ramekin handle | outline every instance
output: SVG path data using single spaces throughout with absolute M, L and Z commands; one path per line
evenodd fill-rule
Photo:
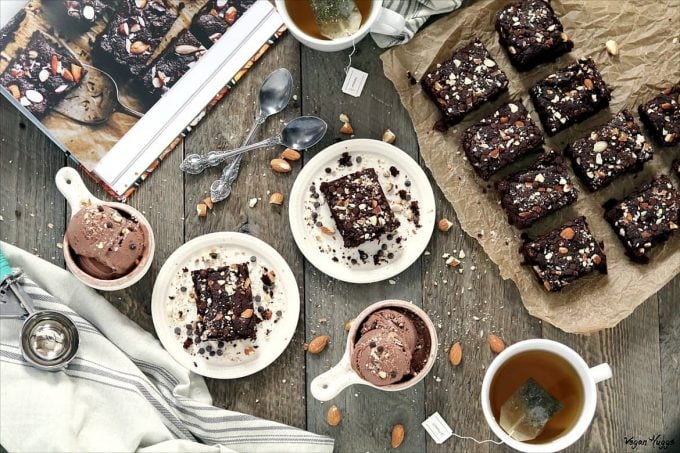
M 102 201 L 93 196 L 86 187 L 82 179 L 77 171 L 70 167 L 64 167 L 59 170 L 55 177 L 56 186 L 61 193 L 65 198 L 70 206 L 72 216 L 83 207 Z
M 351 385 L 364 382 L 351 367 L 349 357 L 349 352 L 346 351 L 339 363 L 329 370 L 318 376 L 311 382 L 310 389 L 314 398 L 320 401 L 329 401 Z

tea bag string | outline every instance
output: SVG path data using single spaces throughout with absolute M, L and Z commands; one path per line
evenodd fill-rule
M 459 435 L 452 431 L 452 435 L 460 439 L 467 440 L 471 440 L 478 444 L 491 443 L 498 445 L 500 445 L 504 443 L 503 441 L 497 441 L 489 439 L 487 440 L 478 440 L 472 437 L 464 436 Z
M 351 66 L 352 62 L 352 56 L 355 54 L 356 50 L 355 40 L 353 38 L 352 43 L 352 51 L 349 55 L 348 57 L 349 61 L 347 66 L 345 67 L 344 72 L 347 74 Z

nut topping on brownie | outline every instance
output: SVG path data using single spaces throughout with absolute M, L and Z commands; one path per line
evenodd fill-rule
M 210 0 L 195 17 L 191 30 L 206 46 L 210 46 L 219 40 L 222 36 L 242 15 L 257 0 Z
M 101 18 L 103 14 L 109 10 L 110 6 L 103 0 L 64 0 L 64 6 L 66 9 L 66 15 L 70 18 L 78 22 L 82 22 L 90 24 Z
M 534 164 L 527 168 L 499 181 L 497 187 L 501 197 L 501 204 L 508 216 L 509 223 L 520 229 L 527 228 L 537 221 L 558 210 L 575 202 L 578 197 L 578 191 L 573 185 L 566 166 L 561 156 L 556 151 L 548 150 Z
M 550 4 L 548 0 L 520 0 L 507 5 L 498 13 L 496 21 L 496 28 L 499 32 L 500 42 L 507 52 L 510 60 L 515 67 L 521 70 L 531 69 L 541 63 L 552 61 L 573 49 L 573 43 L 568 37 Z
M 475 39 L 464 47 L 454 52 L 451 58 L 437 65 L 436 69 L 425 74 L 421 81 L 421 85 L 443 114 L 446 123 L 453 125 L 459 122 L 470 112 L 480 107 L 483 103 L 495 99 L 503 92 L 507 90 L 508 80 L 505 74 L 497 65 L 485 47 L 479 40 Z
M 513 101 L 500 107 L 497 111 L 466 130 L 462 138 L 462 144 L 468 160 L 473 166 L 475 170 L 483 179 L 488 180 L 492 175 L 516 161 L 519 157 L 539 150 L 544 141 L 543 134 L 533 121 L 521 101 Z
M 627 109 L 619 113 L 608 123 L 592 131 L 589 136 L 580 139 L 565 148 L 565 154 L 569 155 L 572 159 L 575 172 L 587 187 L 592 191 L 596 191 L 608 185 L 617 177 L 627 172 L 632 172 L 641 170 L 644 163 L 653 158 L 653 149 L 641 133 L 631 113 Z
M 397 229 L 401 223 L 396 219 L 379 182 L 378 176 L 373 168 L 368 168 L 331 181 L 321 183 L 320 190 L 323 194 L 329 207 L 337 228 L 341 235 L 346 247 L 356 247 L 368 241 L 378 239 L 385 233 L 391 232 Z
M 627 254 L 635 261 L 645 263 L 649 261 L 649 254 L 655 246 L 666 241 L 674 231 L 678 229 L 680 205 L 680 198 L 676 190 L 667 176 L 662 175 L 631 194 L 619 202 L 614 200 L 605 204 L 606 211 L 605 218 L 612 226 L 627 250 Z
M 602 244 L 593 237 L 585 218 L 580 216 L 541 236 L 532 241 L 527 239 L 521 249 L 525 259 L 525 264 L 530 266 L 538 280 L 549 291 L 558 291 L 582 277 L 596 270 L 603 274 L 607 274 L 607 263 Z
M 667 88 L 658 96 L 647 103 L 639 106 L 638 110 L 642 121 L 647 127 L 658 142 L 665 146 L 672 146 L 680 142 L 680 82 L 672 86 Z
M 569 127 L 590 117 L 609 104 L 611 93 L 591 58 L 586 58 L 570 65 L 552 74 L 535 84 L 530 90 L 530 95 L 547 134 L 551 136 Z

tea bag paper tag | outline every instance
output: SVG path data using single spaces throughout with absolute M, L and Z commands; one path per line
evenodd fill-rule
M 423 422 L 422 425 L 428 433 L 437 444 L 442 444 L 453 435 L 453 431 L 451 428 L 441 416 L 438 412 L 436 412 Z
M 359 70 L 355 68 L 350 66 L 347 72 L 345 80 L 341 91 L 352 96 L 356 97 L 360 97 L 367 79 L 368 73 Z

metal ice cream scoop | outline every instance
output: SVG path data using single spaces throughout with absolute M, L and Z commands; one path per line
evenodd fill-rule
M 23 357 L 30 364 L 39 369 L 50 371 L 57 371 L 67 367 L 75 356 L 79 346 L 79 333 L 73 321 L 63 314 L 52 310 L 35 311 L 31 298 L 25 293 L 18 280 L 22 272 L 14 273 L 1 250 L 0 252 L 0 317 L 22 318 L 27 316 L 22 326 L 20 334 L 20 346 Z

